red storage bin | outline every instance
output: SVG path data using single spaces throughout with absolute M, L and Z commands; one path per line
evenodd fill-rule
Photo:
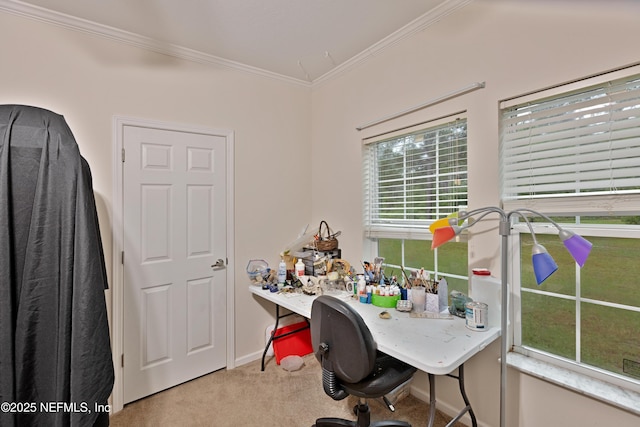
M 275 336 L 275 338 L 272 343 L 274 352 L 276 359 L 276 363 L 279 365 L 282 358 L 292 355 L 304 356 L 313 352 L 311 340 L 310 329 L 307 322 L 299 322 L 299 323 L 288 325 L 277 329 Z M 283 337 L 277 337 L 284 334 L 298 330 L 299 329 L 303 329 L 299 331 Z

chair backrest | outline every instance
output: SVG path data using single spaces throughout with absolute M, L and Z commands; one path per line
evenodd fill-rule
M 374 369 L 377 351 L 376 344 L 369 329 L 359 314 L 346 302 L 331 296 L 323 295 L 314 300 L 311 313 L 311 329 L 312 343 L 316 356 L 324 368 L 335 373 L 341 381 L 349 383 L 356 383 L 367 377 Z

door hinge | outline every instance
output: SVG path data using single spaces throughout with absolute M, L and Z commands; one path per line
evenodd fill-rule
M 123 164 L 125 161 L 125 150 L 126 149 L 122 148 L 121 153 L 121 157 Z
M 124 367 L 124 354 L 121 354 L 121 367 Z
M 121 264 L 124 265 L 124 251 L 121 251 Z

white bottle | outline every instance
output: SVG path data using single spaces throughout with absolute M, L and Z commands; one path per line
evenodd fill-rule
M 302 259 L 298 259 L 298 260 L 295 265 L 295 273 L 297 277 L 300 277 L 305 275 L 305 265 Z
M 366 295 L 366 280 L 364 276 L 365 275 L 358 275 L 357 290 L 357 294 L 360 295 Z
M 495 277 L 491 276 L 489 271 L 485 269 L 473 269 L 473 273 L 469 291 L 469 296 L 476 302 L 481 302 L 487 304 L 488 308 L 488 325 L 490 328 L 495 327 L 501 327 L 501 280 Z
M 278 284 L 284 284 L 286 280 L 286 272 L 287 274 L 286 267 L 286 262 L 282 259 L 279 264 L 278 269 Z

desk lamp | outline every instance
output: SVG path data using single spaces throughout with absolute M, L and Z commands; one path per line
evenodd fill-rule
M 537 284 L 539 285 L 558 269 L 557 265 L 551 256 L 543 246 L 537 242 L 533 229 L 527 217 L 529 215 L 542 217 L 558 229 L 560 238 L 568 251 L 580 267 L 584 265 L 593 245 L 590 242 L 571 231 L 564 229 L 549 217 L 539 212 L 523 208 L 507 212 L 497 207 L 485 207 L 467 211 L 461 211 L 439 220 L 435 221 L 430 229 L 433 234 L 432 249 L 439 247 L 461 233 L 465 229 L 470 228 L 492 212 L 500 215 L 499 232 L 502 238 L 501 247 L 501 298 L 502 302 L 501 321 L 501 360 L 500 409 L 500 426 L 505 427 L 506 421 L 506 387 L 507 367 L 506 363 L 507 345 L 506 332 L 507 328 L 508 286 L 507 282 L 508 266 L 508 237 L 510 233 L 511 216 L 518 216 L 524 219 L 529 229 L 534 242 L 532 252 L 532 262 Z M 473 220 L 471 215 L 480 215 L 477 219 Z M 468 220 L 466 225 L 462 225 L 464 220 Z

